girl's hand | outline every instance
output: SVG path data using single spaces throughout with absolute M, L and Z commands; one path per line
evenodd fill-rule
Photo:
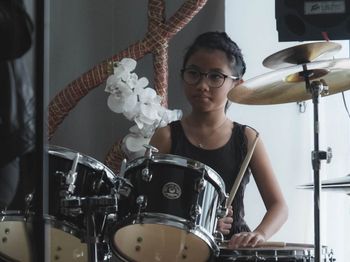
M 229 243 L 229 247 L 235 249 L 241 247 L 254 247 L 258 244 L 265 242 L 265 237 L 263 233 L 257 231 L 255 232 L 243 232 L 233 235 Z
M 233 217 L 232 219 L 233 213 L 232 207 L 231 205 L 228 209 L 228 213 L 227 216 L 218 220 L 217 229 L 224 235 L 228 235 L 230 232 L 231 227 L 232 229 Z

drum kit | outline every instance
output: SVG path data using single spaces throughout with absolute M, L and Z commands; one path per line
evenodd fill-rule
M 233 197 L 227 193 L 223 179 L 210 167 L 191 159 L 175 155 L 157 153 L 157 149 L 147 145 L 145 155 L 128 162 L 124 160 L 117 175 L 104 165 L 93 158 L 63 147 L 49 145 L 48 149 L 49 161 L 49 213 L 45 218 L 45 230 L 49 232 L 50 240 L 46 247 L 50 250 L 51 261 L 73 262 L 118 261 L 242 261 L 282 261 L 331 262 L 335 260 L 331 252 L 319 243 L 318 219 L 319 209 L 315 208 L 315 245 L 269 242 L 254 248 L 229 249 L 221 233 L 216 231 L 216 224 L 219 219 L 225 216 L 228 199 Z M 317 102 L 319 97 L 347 90 L 350 82 L 350 61 L 346 59 L 337 59 L 315 62 L 311 62 L 322 55 L 331 53 L 340 49 L 340 45 L 326 42 L 301 45 L 283 50 L 265 59 L 264 65 L 278 70 L 244 82 L 229 92 L 228 97 L 231 101 L 246 104 L 274 104 L 313 99 L 315 127 L 318 122 Z M 33 238 L 32 218 L 35 202 L 35 193 L 26 196 L 24 210 L 5 210 L 0 213 L 0 261 L 25 261 L 32 262 Z M 321 160 L 330 159 L 330 153 L 318 150 L 318 130 L 315 130 L 315 148 L 312 154 L 312 159 L 315 179 L 313 184 L 302 185 L 302 188 L 314 188 L 314 199 L 318 202 L 321 183 L 318 177 Z M 350 176 L 333 180 L 327 180 L 321 184 L 324 189 L 342 190 L 350 194 Z M 235 192 L 234 188 L 229 192 Z

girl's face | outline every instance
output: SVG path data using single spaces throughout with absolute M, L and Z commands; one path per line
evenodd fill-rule
M 219 110 L 224 110 L 227 99 L 227 93 L 239 82 L 228 77 L 226 77 L 221 87 L 212 87 L 206 76 L 202 75 L 200 81 L 196 84 L 189 84 L 184 81 L 183 82 L 185 89 L 185 94 L 191 105 L 193 110 L 198 111 L 207 112 Z M 214 72 L 218 72 L 228 76 L 234 75 L 231 69 L 229 60 L 224 52 L 220 50 L 216 50 L 200 49 L 191 55 L 187 62 L 185 69 L 193 69 L 202 73 Z

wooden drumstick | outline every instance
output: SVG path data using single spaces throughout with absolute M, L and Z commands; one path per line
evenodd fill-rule
M 239 174 L 238 174 L 234 184 L 233 185 L 228 198 L 226 202 L 226 208 L 230 207 L 237 192 L 239 186 L 247 168 L 249 163 L 252 156 L 258 140 L 259 135 L 258 131 L 254 140 L 253 143 L 249 149 L 243 162 L 240 169 Z
M 259 248 L 282 248 L 291 245 L 285 242 L 268 241 L 266 242 L 259 243 L 254 247 Z M 228 240 L 224 240 L 221 245 L 225 248 L 228 248 L 229 244 L 230 241 Z

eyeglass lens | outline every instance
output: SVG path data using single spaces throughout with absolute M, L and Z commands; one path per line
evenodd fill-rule
M 183 79 L 187 84 L 194 85 L 199 83 L 203 75 L 204 76 L 205 76 L 207 83 L 210 87 L 220 87 L 222 86 L 224 82 L 226 77 L 222 73 L 213 71 L 209 71 L 208 73 L 203 73 L 197 70 L 193 69 L 185 69 L 182 74 L 183 78 Z

